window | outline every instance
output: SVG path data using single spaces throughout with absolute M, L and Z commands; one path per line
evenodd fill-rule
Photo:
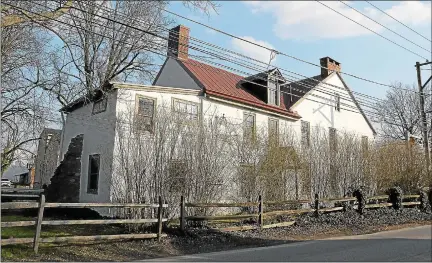
M 256 196 L 257 182 L 257 178 L 255 168 L 256 167 L 252 164 L 244 163 L 240 163 L 239 167 L 238 167 L 239 193 L 241 197 L 246 198 L 246 200 L 252 201 Z
M 93 109 L 92 113 L 95 114 L 97 114 L 105 111 L 107 106 L 107 99 L 108 98 L 104 97 L 98 100 L 93 103 Z
M 309 147 L 310 145 L 310 123 L 307 121 L 301 121 L 301 142 L 303 146 Z
M 275 105 L 279 106 L 280 102 L 280 87 L 277 77 L 269 75 L 268 86 L 268 104 Z
M 173 108 L 174 112 L 176 112 L 180 114 L 184 117 L 189 120 L 198 120 L 199 106 L 199 104 L 193 102 L 176 99 L 174 99 L 173 102 Z
M 137 104 L 137 112 L 136 119 L 137 123 L 135 124 L 138 126 L 140 130 L 147 131 L 151 133 L 153 133 L 154 129 L 154 119 L 155 109 L 156 99 L 138 96 L 137 99 L 138 103 Z
M 276 119 L 269 118 L 268 123 L 268 131 L 269 139 L 270 143 L 278 144 L 279 132 L 279 121 Z
M 244 112 L 243 118 L 244 122 L 244 138 L 247 139 L 253 139 L 255 138 L 256 122 L 255 114 Z
M 88 169 L 88 173 L 87 192 L 90 193 L 97 194 L 98 190 L 98 184 L 100 165 L 100 156 L 99 154 L 89 155 Z
M 368 152 L 368 148 L 369 144 L 368 141 L 368 137 L 366 136 L 362 136 L 361 141 L 362 149 L 363 153 L 367 153 Z
M 339 111 L 341 110 L 340 105 L 340 95 L 336 93 L 335 96 L 335 108 L 338 112 Z
M 168 173 L 169 171 L 168 191 L 172 193 L 184 193 L 186 188 L 186 178 L 188 171 L 187 163 L 185 161 L 181 160 L 171 160 L 169 164 Z
M 336 129 L 331 127 L 329 129 L 329 137 L 330 149 L 332 153 L 336 152 L 337 148 L 337 140 Z

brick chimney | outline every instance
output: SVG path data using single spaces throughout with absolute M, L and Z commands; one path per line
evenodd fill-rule
M 320 66 L 325 68 L 321 68 L 321 77 L 324 78 L 325 78 L 330 75 L 333 71 L 340 72 L 341 70 L 341 64 L 338 62 L 329 57 L 324 57 L 320 59 Z
M 182 25 L 178 25 L 170 30 L 169 34 L 168 47 L 168 53 L 167 51 L 168 56 L 171 56 L 179 59 L 186 60 L 188 59 L 188 54 L 189 32 L 189 28 L 186 27 Z

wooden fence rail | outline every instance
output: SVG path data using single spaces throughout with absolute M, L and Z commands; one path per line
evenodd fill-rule
M 31 189 L 13 188 L 2 188 L 1 191 L 1 193 L 29 193 L 40 194 L 44 192 L 44 189 Z
M 7 200 L 7 201 L 12 200 L 34 200 L 40 198 L 41 195 L 44 191 L 44 189 L 30 189 L 10 188 L 2 188 L 1 191 L 1 195 L 2 201 Z
M 186 226 L 186 221 L 211 221 L 237 219 L 258 218 L 258 226 L 250 226 L 228 227 L 219 230 L 228 231 L 233 231 L 255 229 L 259 229 L 290 225 L 294 224 L 294 221 L 265 225 L 264 226 L 263 219 L 283 215 L 299 215 L 314 212 L 317 217 L 321 213 L 326 213 L 331 212 L 342 211 L 346 208 L 340 204 L 343 203 L 350 203 L 354 209 L 358 209 L 357 201 L 357 197 L 349 197 L 320 199 L 316 193 L 314 200 L 295 200 L 273 201 L 264 201 L 260 195 L 257 202 L 220 203 L 186 203 L 184 197 L 181 197 L 180 212 L 180 227 L 183 232 Z M 254 214 L 222 215 L 204 216 L 186 216 L 186 208 L 210 208 L 213 207 L 219 208 L 228 207 L 258 207 L 258 213 Z M 297 204 L 310 204 L 310 209 L 301 209 L 281 210 L 264 212 L 264 206 L 281 205 L 294 205 Z M 394 204 L 387 202 L 375 204 L 365 204 L 366 209 L 390 207 Z M 386 201 L 390 199 L 388 195 L 379 195 L 366 198 L 367 201 L 378 200 Z M 402 206 L 412 206 L 422 204 L 418 201 L 402 202 Z M 420 195 L 404 195 L 402 200 L 409 199 L 415 199 L 420 197 Z M 324 203 L 334 203 L 336 207 L 320 207 Z
M 43 190 L 17 189 L 2 189 L 2 197 L 12 195 L 18 198 L 21 196 L 30 197 L 39 197 L 39 202 L 32 201 L 24 202 L 6 202 L 1 205 L 1 210 L 24 209 L 38 209 L 38 215 L 36 220 L 30 221 L 1 222 L 1 227 L 9 227 L 36 226 L 34 238 L 14 238 L 1 240 L 1 245 L 16 244 L 33 243 L 34 252 L 38 251 L 39 243 L 105 240 L 156 238 L 159 240 L 166 235 L 162 233 L 162 223 L 168 221 L 163 216 L 163 209 L 169 206 L 163 203 L 160 196 L 157 204 L 91 203 L 46 203 Z M 216 203 L 188 203 L 182 195 L 180 206 L 180 226 L 181 230 L 185 230 L 187 221 L 206 221 L 229 220 L 238 220 L 252 218 L 257 218 L 257 225 L 230 227 L 219 230 L 225 231 L 233 231 L 253 229 L 261 229 L 293 225 L 295 221 L 284 222 L 272 224 L 264 225 L 264 219 L 282 215 L 299 215 L 313 212 L 317 216 L 322 213 L 341 211 L 347 207 L 343 204 L 349 204 L 355 209 L 358 209 L 357 198 L 353 197 L 333 198 L 322 199 L 316 194 L 314 199 L 310 200 L 299 200 L 265 201 L 260 195 L 257 202 Z M 114 219 L 92 220 L 43 220 L 43 216 L 45 208 L 157 208 L 157 218 L 144 219 Z M 42 225 L 82 225 L 87 224 L 91 225 L 98 224 L 142 224 L 145 223 L 157 223 L 157 233 L 141 234 L 104 235 L 86 236 L 76 236 L 41 238 Z M 187 215 L 186 208 L 245 208 L 243 207 L 256 208 L 258 213 L 245 214 L 201 216 L 193 215 Z M 389 207 L 394 205 L 388 201 L 389 195 L 380 195 L 366 198 L 368 201 L 377 200 L 381 200 L 385 202 L 376 204 L 370 203 L 365 204 L 366 209 Z M 403 198 L 402 206 L 414 206 L 422 204 L 418 200 L 421 195 L 404 195 Z M 301 205 L 303 204 L 309 204 L 310 208 L 286 209 L 282 209 L 278 206 L 289 205 Z M 335 207 L 321 207 L 326 203 L 334 203 Z M 264 211 L 266 206 L 269 209 L 279 209 L 275 211 Z
M 107 240 L 130 239 L 134 239 L 157 238 L 158 240 L 167 235 L 162 233 L 162 223 L 167 222 L 167 218 L 163 218 L 163 209 L 169 206 L 163 203 L 160 196 L 158 204 L 108 203 L 45 203 L 45 197 L 42 193 L 38 202 L 10 202 L 2 203 L 1 208 L 6 210 L 11 209 L 25 209 L 38 208 L 38 215 L 36 221 L 25 221 L 1 222 L 1 227 L 9 227 L 36 226 L 34 238 L 10 238 L 1 240 L 1 245 L 22 244 L 33 243 L 34 252 L 37 253 L 40 243 L 50 243 L 82 241 Z M 158 208 L 158 217 L 153 219 L 113 219 L 91 220 L 43 220 L 43 216 L 45 208 L 88 208 L 91 207 L 126 208 Z M 77 236 L 57 237 L 41 238 L 42 225 L 67 225 L 122 224 L 142 224 L 145 223 L 157 223 L 157 233 L 143 234 L 98 235 L 90 236 Z

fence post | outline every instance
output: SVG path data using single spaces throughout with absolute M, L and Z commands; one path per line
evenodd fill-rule
M 259 211 L 258 212 L 259 214 L 258 223 L 260 230 L 263 226 L 263 202 L 262 197 L 263 196 L 259 195 L 259 200 L 258 198 L 259 203 L 258 208 Z
M 41 194 L 39 201 L 38 218 L 37 216 L 36 228 L 33 245 L 34 251 L 37 255 L 38 251 L 40 238 L 42 221 L 43 219 L 44 210 L 45 202 L 45 195 L 43 194 Z
M 181 197 L 180 210 L 180 228 L 183 233 L 185 230 L 185 202 L 183 194 Z
M 159 196 L 159 200 L 158 215 L 158 227 L 157 238 L 159 242 L 161 240 L 162 228 L 162 217 L 163 213 L 162 214 L 163 205 L 162 198 L 163 197 Z
M 317 193 L 315 195 L 315 216 L 318 217 L 319 215 L 319 197 Z

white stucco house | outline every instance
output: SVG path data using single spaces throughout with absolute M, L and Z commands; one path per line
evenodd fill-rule
M 285 81 L 282 74 L 277 68 L 252 76 L 240 76 L 227 71 L 189 58 L 187 49 L 189 29 L 183 26 L 178 26 L 172 30 L 173 36 L 180 35 L 180 41 L 170 41 L 168 56 L 152 85 L 146 85 L 112 82 L 111 87 L 98 97 L 77 100 L 61 110 L 67 114 L 66 122 L 63 128 L 60 155 L 61 160 L 68 149 L 70 141 L 78 135 L 83 134 L 80 176 L 79 202 L 108 202 L 112 200 L 112 179 L 116 165 L 113 161 L 117 153 L 116 148 L 118 143 L 116 136 L 119 115 L 133 108 L 136 114 L 141 114 L 147 122 L 146 127 L 151 131 L 156 105 L 171 105 L 171 110 L 184 113 L 190 119 L 206 120 L 206 113 L 223 117 L 253 129 L 257 126 L 268 127 L 272 132 L 290 128 L 307 144 L 310 139 L 310 128 L 316 126 L 325 127 L 331 133 L 342 131 L 351 131 L 371 140 L 375 135 L 374 129 L 339 73 L 342 65 L 329 57 L 320 58 L 320 62 L 323 67 L 317 76 L 292 83 Z

